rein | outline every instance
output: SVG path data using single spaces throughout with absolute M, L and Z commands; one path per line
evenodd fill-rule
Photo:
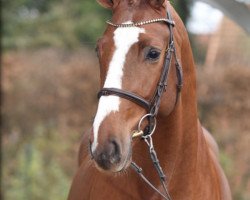
M 138 124 L 138 129 L 132 133 L 132 138 L 142 137 L 148 146 L 151 159 L 157 172 L 164 190 L 165 195 L 158 189 L 143 175 L 142 170 L 136 163 L 132 162 L 131 166 L 138 174 L 149 186 L 166 200 L 171 200 L 166 184 L 166 177 L 160 165 L 156 152 L 154 148 L 152 136 L 156 128 L 156 118 L 160 105 L 162 95 L 166 91 L 168 83 L 168 77 L 172 60 L 172 56 L 174 55 L 175 63 L 177 78 L 177 92 L 175 104 L 176 105 L 178 101 L 180 94 L 182 86 L 183 81 L 182 68 L 177 58 L 177 56 L 174 41 L 173 28 L 175 24 L 173 20 L 169 11 L 167 9 L 167 19 L 163 18 L 154 19 L 146 21 L 134 23 L 124 24 L 115 24 L 110 21 L 106 21 L 109 25 L 120 28 L 127 27 L 132 27 L 144 25 L 152 23 L 163 22 L 167 24 L 170 32 L 169 44 L 167 49 L 165 52 L 165 59 L 161 75 L 152 99 L 149 101 L 138 95 L 131 92 L 115 88 L 104 88 L 100 90 L 98 94 L 98 98 L 104 96 L 115 95 L 124 98 L 133 102 L 146 109 L 147 114 L 143 116 L 140 120 Z M 141 129 L 142 122 L 147 119 L 148 120 L 148 124 L 144 130 Z

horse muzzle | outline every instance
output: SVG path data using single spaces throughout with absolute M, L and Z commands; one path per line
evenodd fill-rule
M 126 167 L 130 156 L 128 156 L 129 154 L 126 156 L 122 154 L 122 151 L 121 144 L 119 144 L 119 142 L 113 139 L 112 140 L 108 140 L 104 143 L 98 145 L 98 146 L 94 151 L 93 153 L 91 150 L 91 143 L 90 145 L 90 149 L 92 157 L 95 162 L 96 165 L 99 170 L 104 171 L 102 170 L 109 172 L 117 172 L 121 171 Z

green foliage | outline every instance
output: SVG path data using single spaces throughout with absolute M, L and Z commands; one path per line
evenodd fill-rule
M 3 45 L 4 49 L 17 48 L 32 48 L 48 46 L 60 47 L 68 48 L 79 47 L 87 42 L 87 43 L 91 44 L 95 43 L 97 37 L 100 36 L 105 24 L 105 19 L 108 19 L 111 13 L 107 10 L 102 8 L 93 0 L 88 0 L 84 1 L 80 0 L 66 0 L 62 1 L 56 0 L 49 1 L 41 0 L 36 1 L 28 0 L 13 0 L 11 1 L 3 0 L 3 19 L 4 23 L 3 28 Z
M 11 145 L 7 151 L 12 151 L 11 153 L 16 155 L 8 158 L 5 156 L 11 154 L 5 154 L 3 172 L 4 178 L 3 191 L 5 191 L 4 195 L 6 200 L 45 200 L 57 200 L 66 199 L 69 188 L 70 179 L 62 168 L 58 158 L 60 158 L 60 154 L 63 150 L 63 144 L 65 143 L 56 133 L 44 134 L 44 130 L 41 128 L 37 130 L 36 137 L 26 141 L 18 151 L 13 151 L 15 148 Z M 55 145 L 56 142 L 60 142 L 61 145 Z
M 97 38 L 101 35 L 105 25 L 105 20 L 110 18 L 111 11 L 103 8 L 94 0 L 66 0 L 62 1 L 56 0 L 52 0 L 48 1 L 44 0 L 3 0 L 2 4 L 3 6 L 3 47 L 5 49 L 16 49 L 44 47 L 51 46 L 61 48 L 72 48 L 91 45 L 93 46 Z M 187 0 L 183 1 L 179 0 L 172 3 L 184 22 L 185 23 L 189 14 L 189 1 Z
M 185 25 L 190 14 L 190 8 L 192 4 L 192 1 L 188 0 L 171 0 L 171 3 L 176 10 L 180 17 L 184 23 Z

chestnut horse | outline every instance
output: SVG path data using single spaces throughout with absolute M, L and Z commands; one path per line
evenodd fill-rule
M 196 78 L 193 57 L 187 33 L 182 22 L 168 1 L 160 0 L 99 0 L 100 4 L 106 8 L 112 9 L 113 15 L 102 38 L 98 40 L 97 49 L 100 65 L 101 90 L 99 94 L 99 104 L 90 135 L 85 134 L 79 151 L 79 166 L 71 187 L 68 200 L 154 200 L 158 199 L 187 200 L 231 200 L 231 195 L 227 180 L 218 162 L 218 150 L 217 145 L 211 135 L 200 124 L 197 114 L 196 89 Z

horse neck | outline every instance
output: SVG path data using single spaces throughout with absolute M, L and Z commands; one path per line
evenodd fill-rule
M 201 128 L 198 122 L 197 112 L 196 91 L 196 77 L 194 63 L 192 53 L 188 39 L 186 39 L 182 46 L 182 48 L 179 52 L 182 60 L 184 79 L 184 86 L 179 100 L 173 112 L 168 116 L 166 116 L 159 114 L 157 120 L 158 127 L 153 137 L 154 145 L 161 164 L 167 176 L 170 180 L 170 185 L 177 189 L 177 187 L 173 185 L 179 185 L 176 181 L 181 180 L 182 182 L 194 180 L 192 176 L 198 177 L 197 173 L 204 173 L 199 169 L 203 168 L 206 169 L 208 158 L 207 148 L 204 137 L 201 133 Z M 145 161 L 144 166 L 153 167 L 148 163 L 151 161 Z M 142 153 L 143 155 L 147 153 L 144 146 Z M 171 184 L 173 179 L 175 183 Z M 196 170 L 197 174 L 193 171 Z

